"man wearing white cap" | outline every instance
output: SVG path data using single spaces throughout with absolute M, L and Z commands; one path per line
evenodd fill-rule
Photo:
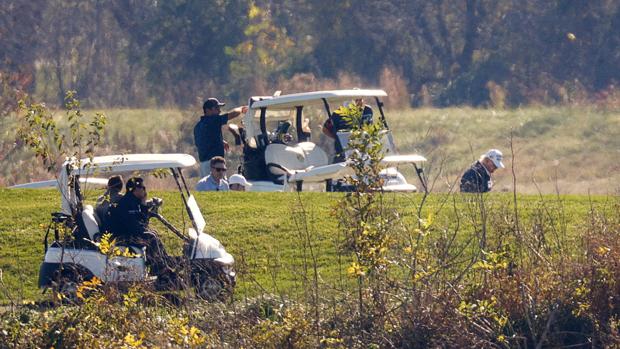
M 243 175 L 238 174 L 234 174 L 228 179 L 229 187 L 230 191 L 245 191 L 253 185 L 247 181 Z
M 460 188 L 461 192 L 472 193 L 481 193 L 490 191 L 492 186 L 491 175 L 497 168 L 506 168 L 502 162 L 503 156 L 502 152 L 496 149 L 492 149 L 480 156 L 480 159 L 469 168 L 462 176 L 460 184 Z

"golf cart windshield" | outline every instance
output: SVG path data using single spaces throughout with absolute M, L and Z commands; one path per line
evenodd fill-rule
M 198 205 L 193 195 L 190 195 L 187 200 L 187 206 L 192 217 L 193 217 L 195 224 L 195 228 L 198 233 L 202 233 L 203 232 L 206 225 L 206 223 L 203 216 L 202 215 Z

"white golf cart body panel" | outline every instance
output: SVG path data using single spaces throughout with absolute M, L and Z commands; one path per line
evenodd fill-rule
M 258 192 L 279 192 L 288 191 L 288 185 L 282 185 L 274 183 L 270 181 L 251 181 L 252 186 L 249 191 Z
M 329 160 L 326 153 L 312 142 L 302 142 L 292 146 L 281 144 L 269 144 L 265 151 L 265 160 L 267 164 L 276 163 L 287 169 L 288 171 L 276 168 L 271 171 L 276 175 L 281 175 L 282 180 L 290 184 L 300 181 L 312 183 L 313 182 L 322 182 L 328 179 L 337 177 L 341 177 L 351 172 L 345 163 L 329 164 Z
M 57 247 L 50 247 L 46 253 L 44 262 L 49 263 L 60 263 L 80 265 L 86 267 L 95 276 L 104 282 L 113 281 L 135 281 L 144 280 L 147 275 L 144 252 L 132 246 L 132 252 L 137 256 L 133 257 L 113 256 L 109 257 L 96 250 L 76 249 Z M 119 246 L 123 251 L 126 247 Z
M 194 254 L 196 259 L 213 259 L 218 262 L 225 265 L 232 265 L 234 262 L 233 256 L 226 252 L 222 244 L 216 239 L 209 235 L 205 234 L 199 234 L 197 235 L 195 230 L 190 228 L 189 235 L 191 239 L 197 239 L 196 250 L 195 248 Z
M 329 164 L 326 152 L 311 142 L 300 142 L 294 145 L 271 143 L 264 148 L 265 163 L 268 167 L 267 171 L 280 178 L 285 184 L 255 185 L 259 183 L 271 183 L 266 181 L 252 181 L 252 191 L 267 191 L 274 188 L 286 190 L 295 186 L 291 185 L 298 182 L 321 182 L 331 179 L 342 178 L 346 175 L 351 175 L 353 171 L 346 163 Z M 320 91 L 273 96 L 259 96 L 251 97 L 248 110 L 244 117 L 244 125 L 246 132 L 246 141 L 249 146 L 257 148 L 256 137 L 263 132 L 255 126 L 255 122 L 260 116 L 261 109 L 275 113 L 289 112 L 284 118 L 280 115 L 270 116 L 264 114 L 266 119 L 288 119 L 292 117 L 291 113 L 300 107 L 304 108 L 311 107 L 324 108 L 326 103 L 330 105 L 341 105 L 359 98 L 372 98 L 376 99 L 388 96 L 385 91 L 378 89 L 353 89 L 349 90 L 340 90 Z M 426 158 L 418 154 L 400 155 L 396 152 L 391 131 L 386 129 L 381 131 L 385 154 L 382 164 L 388 167 L 382 173 L 386 182 L 383 190 L 392 191 L 417 191 L 416 187 L 408 183 L 402 175 L 396 179 L 389 174 L 395 171 L 399 172 L 393 167 L 402 164 L 415 164 L 425 162 Z M 337 136 L 345 149 L 351 132 L 338 132 Z M 280 169 L 276 166 L 269 167 L 269 164 L 276 164 L 286 169 Z M 312 157 L 306 149 L 313 149 Z M 346 151 L 346 157 L 350 156 L 350 151 Z
M 346 162 L 342 162 L 313 168 L 309 168 L 303 171 L 295 172 L 288 178 L 288 183 L 295 183 L 299 181 L 308 182 L 322 182 L 329 179 L 336 178 L 341 178 L 347 175 L 352 175 L 353 172 Z

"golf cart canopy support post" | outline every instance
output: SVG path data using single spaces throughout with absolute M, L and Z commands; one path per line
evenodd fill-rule
M 188 199 L 191 194 L 188 189 L 180 169 L 179 169 L 177 174 L 176 168 L 170 168 L 171 171 L 181 195 L 182 200 L 186 208 L 186 210 L 194 228 L 197 231 L 199 231 L 196 221 L 189 207 L 188 203 Z M 181 182 L 179 181 L 180 177 L 182 179 L 184 187 L 181 187 Z M 184 191 L 185 188 L 185 192 Z
M 265 148 L 268 144 L 268 135 L 266 127 L 266 107 L 262 107 L 260 110 L 260 124 L 261 136 L 259 140 L 258 138 L 258 144 L 259 148 Z
M 327 113 L 327 118 L 329 118 L 331 117 L 331 113 L 330 108 L 328 101 L 324 98 L 322 98 L 323 103 Z
M 310 136 L 305 133 L 303 129 L 303 106 L 297 106 L 296 109 L 296 122 L 297 138 L 299 142 L 304 142 L 309 140 Z
M 383 108 L 383 102 L 380 101 L 379 97 L 375 97 L 375 100 L 379 110 L 382 123 L 385 128 L 385 129 L 389 130 L 389 127 L 386 120 Z

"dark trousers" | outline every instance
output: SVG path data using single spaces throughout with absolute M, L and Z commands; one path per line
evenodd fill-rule
M 151 268 L 153 274 L 160 275 L 170 270 L 171 266 L 171 260 L 165 249 L 163 244 L 158 236 L 154 233 L 149 231 L 144 232 L 127 238 L 120 239 L 124 242 L 142 247 L 146 247 L 146 262 Z

